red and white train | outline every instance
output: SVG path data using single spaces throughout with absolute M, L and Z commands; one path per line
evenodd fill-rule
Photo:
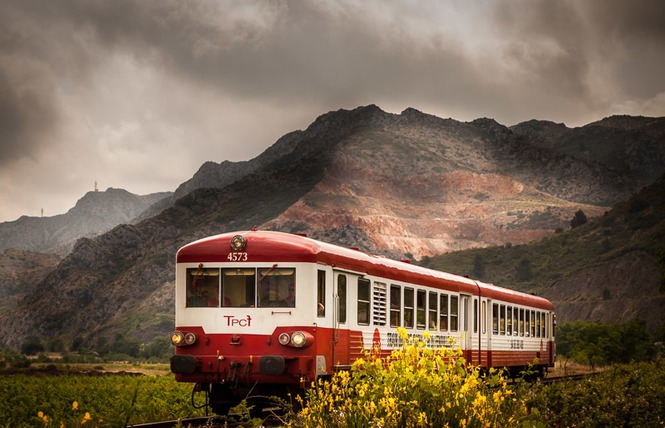
M 317 241 L 304 236 L 268 231 L 246 231 L 217 235 L 196 241 L 181 248 L 176 257 L 175 330 L 170 338 L 176 349 L 171 359 L 171 369 L 178 381 L 195 383 L 195 391 L 205 392 L 214 411 L 222 414 L 248 396 L 270 396 L 299 391 L 315 379 L 349 367 L 364 351 L 377 348 L 384 356 L 402 345 L 396 327 L 403 327 L 416 338 L 429 331 L 431 347 L 449 346 L 450 337 L 462 348 L 465 359 L 471 364 L 489 367 L 523 368 L 531 364 L 540 372 L 554 364 L 555 354 L 554 332 L 555 316 L 552 303 L 545 299 L 460 276 L 424 268 Z

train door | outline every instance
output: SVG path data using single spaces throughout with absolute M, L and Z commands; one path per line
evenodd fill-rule
M 346 368 L 349 364 L 349 333 L 347 317 L 348 307 L 347 309 L 348 298 L 349 278 L 346 273 L 335 271 L 334 274 L 333 297 L 333 324 L 332 345 L 331 343 L 333 369 Z
M 472 333 L 472 326 L 473 322 L 472 317 L 471 303 L 472 299 L 470 295 L 460 294 L 461 303 L 460 306 L 461 328 L 460 335 L 461 333 L 460 344 L 464 351 L 464 356 L 467 361 L 471 362 L 472 350 L 472 342 L 473 338 Z

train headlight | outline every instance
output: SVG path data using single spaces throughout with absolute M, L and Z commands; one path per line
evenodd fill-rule
M 231 247 L 232 251 L 243 251 L 245 248 L 247 244 L 245 238 L 241 235 L 236 235 L 232 237 L 231 242 Z
M 186 345 L 193 345 L 196 341 L 196 335 L 193 333 L 189 332 L 185 334 L 184 339 Z
M 299 331 L 296 331 L 291 337 L 291 342 L 294 346 L 299 348 L 304 346 L 307 342 L 307 340 L 306 336 L 303 332 Z
M 190 332 L 185 333 L 181 331 L 177 330 L 172 333 L 170 338 L 173 346 L 179 347 L 193 345 L 196 341 L 196 336 L 194 333 Z
M 280 344 L 284 346 L 288 346 L 298 348 L 304 348 L 309 346 L 314 343 L 314 337 L 309 333 L 305 331 L 296 331 L 291 333 L 287 332 L 283 332 L 278 336 L 278 340 Z
M 278 340 L 280 344 L 286 346 L 290 344 L 291 338 L 289 334 L 287 333 L 281 333 L 278 338 Z
M 185 344 L 185 336 L 183 332 L 179 331 L 173 331 L 171 335 L 171 341 L 172 345 L 179 347 Z

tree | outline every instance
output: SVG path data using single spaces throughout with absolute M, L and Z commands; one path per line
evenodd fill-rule
M 45 348 L 41 341 L 38 337 L 34 336 L 29 336 L 31 337 L 26 338 L 25 342 L 22 344 L 21 349 L 22 354 L 29 355 L 35 355 L 45 351 Z
M 517 276 L 518 280 L 522 281 L 526 281 L 532 278 L 533 274 L 530 263 L 529 258 L 523 257 L 520 261 L 516 269 Z
M 571 228 L 575 228 L 587 223 L 588 220 L 586 215 L 580 208 L 575 214 L 573 218 L 570 222 Z
M 588 364 L 592 366 L 616 363 L 627 363 L 633 361 L 646 361 L 652 359 L 655 354 L 654 342 L 647 332 L 644 320 L 634 319 L 624 324 L 616 325 L 601 324 L 595 321 L 583 321 L 579 320 L 571 323 L 564 323 L 557 329 L 557 351 L 560 355 L 568 357 L 582 364 Z
M 485 269 L 484 262 L 482 256 L 478 253 L 474 258 L 473 267 L 471 272 L 472 276 L 476 278 L 481 279 L 484 277 Z

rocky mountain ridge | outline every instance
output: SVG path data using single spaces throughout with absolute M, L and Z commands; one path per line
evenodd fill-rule
M 118 225 L 131 222 L 152 205 L 169 196 L 170 192 L 156 193 L 142 196 L 133 194 L 123 189 L 109 188 L 105 191 L 92 191 L 85 194 L 67 213 L 49 217 L 33 217 L 23 216 L 14 221 L 0 223 L 0 251 L 9 248 L 47 253 L 59 254 L 63 256 L 71 250 L 76 240 L 82 237 L 93 237 L 103 233 Z
M 180 191 L 184 195 L 164 205 L 156 215 L 133 224 L 123 224 L 98 237 L 80 239 L 71 252 L 38 286 L 35 291 L 11 308 L 0 307 L 0 330 L 6 346 L 17 347 L 29 333 L 45 338 L 62 337 L 67 343 L 78 337 L 92 346 L 99 337 L 111 337 L 118 332 L 146 341 L 169 332 L 173 317 L 173 258 L 178 248 L 189 241 L 224 231 L 258 228 L 307 233 L 312 237 L 390 257 L 417 259 L 447 251 L 491 245 L 518 244 L 549 235 L 556 229 L 567 228 L 570 219 L 579 208 L 591 216 L 601 215 L 615 202 L 626 198 L 646 183 L 607 165 L 536 144 L 526 131 L 520 135 L 488 118 L 466 123 L 434 117 L 410 108 L 398 115 L 384 112 L 374 105 L 322 114 L 306 130 L 289 133 L 259 158 L 245 163 L 207 163 Z

